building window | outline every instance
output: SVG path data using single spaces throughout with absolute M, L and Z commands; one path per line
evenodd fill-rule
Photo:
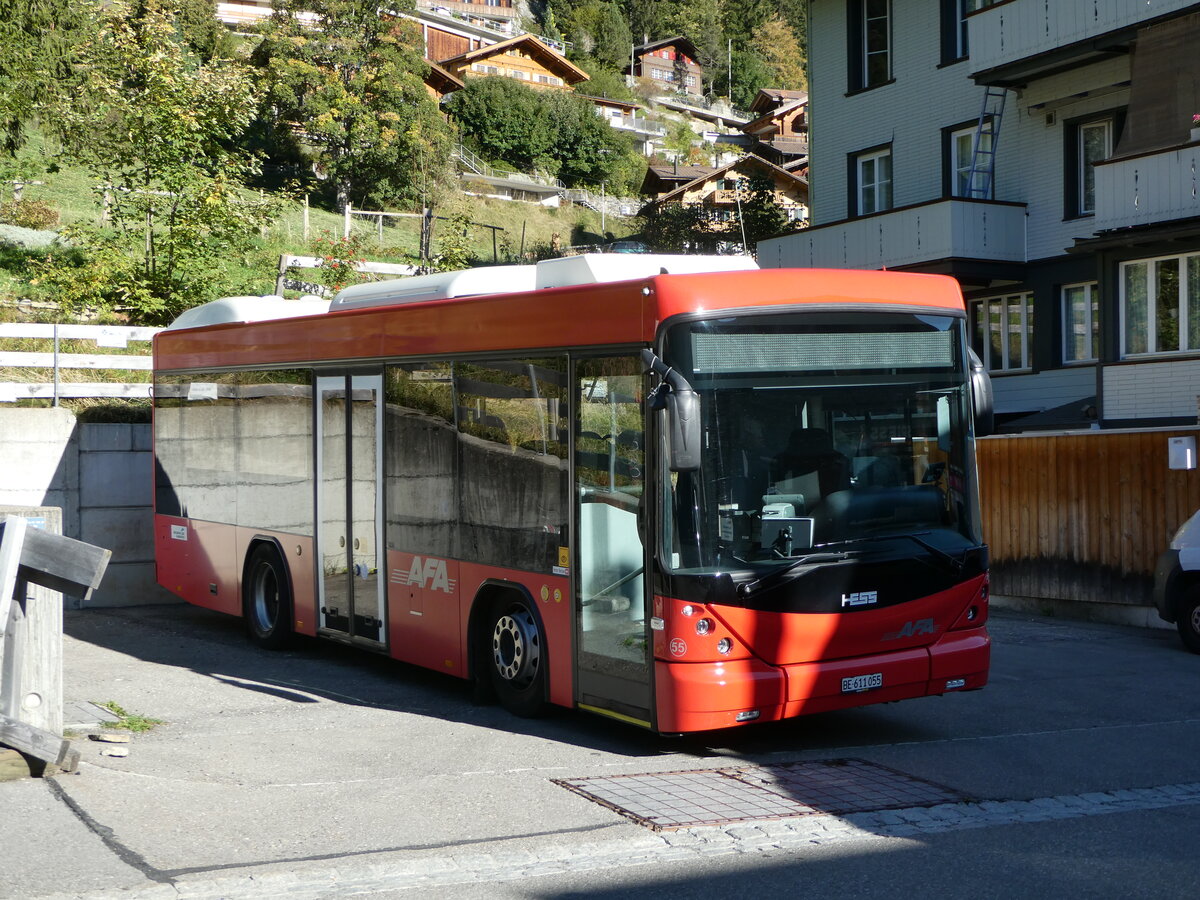
M 968 56 L 967 16 L 971 9 L 971 0 L 941 0 L 941 64 L 946 65 L 964 59 Z
M 976 135 L 979 130 L 977 123 L 949 132 L 948 143 L 949 189 L 952 196 L 961 197 L 972 196 L 969 191 L 970 185 L 970 174 L 973 160 Z M 994 194 L 992 181 L 984 174 L 977 174 L 976 188 L 985 188 L 985 192 L 974 194 L 978 199 L 992 199 Z M 983 132 L 978 136 L 982 144 L 981 148 L 985 153 L 990 151 L 993 138 L 991 133 Z
M 863 153 L 855 157 L 855 177 L 858 215 L 865 215 L 891 209 L 892 205 L 892 161 L 891 146 Z
M 1122 263 L 1120 276 L 1122 356 L 1200 350 L 1200 253 Z
M 884 83 L 891 78 L 890 59 L 890 0 L 862 0 L 863 6 L 864 37 L 863 48 L 863 85 L 869 87 Z
M 1098 356 L 1099 334 L 1099 301 L 1097 285 L 1093 283 L 1065 285 L 1062 289 L 1063 362 L 1075 362 L 1095 360 Z
M 891 0 L 848 0 L 849 79 L 849 90 L 862 90 L 888 83 L 892 80 L 891 63 Z
M 1069 218 L 1094 215 L 1096 200 L 1095 177 L 1095 165 L 1111 157 L 1123 123 L 1123 111 L 1111 111 L 1103 114 L 1066 122 L 1064 130 L 1065 146 L 1065 171 L 1064 175 L 1065 199 L 1064 217 Z
M 1079 208 L 1079 214 L 1095 214 L 1095 164 L 1108 158 L 1112 152 L 1112 136 L 1113 124 L 1111 119 L 1105 119 L 1080 126 L 1078 142 Z
M 1030 349 L 1032 345 L 1033 317 L 1032 293 L 1023 293 L 1014 295 L 983 299 L 972 303 L 972 340 L 974 349 L 989 371 L 1007 371 L 1027 369 L 1031 366 Z

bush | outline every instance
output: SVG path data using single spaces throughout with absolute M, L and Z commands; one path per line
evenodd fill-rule
M 11 200 L 0 205 L 0 223 L 37 230 L 42 230 L 59 223 L 59 214 L 55 209 L 42 200 L 22 200 Z

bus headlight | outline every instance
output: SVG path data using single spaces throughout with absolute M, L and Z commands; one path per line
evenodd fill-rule
M 706 618 L 702 618 L 696 622 L 695 629 L 697 635 L 705 635 L 709 633 L 713 626 L 712 621 Z
M 732 643 L 731 639 L 727 637 L 723 637 L 718 641 L 717 646 L 718 652 L 724 655 L 729 653 L 732 648 Z

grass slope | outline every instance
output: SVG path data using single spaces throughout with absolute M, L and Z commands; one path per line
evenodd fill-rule
M 456 194 L 434 213 L 440 216 L 465 215 L 470 222 L 501 227 L 494 237 L 491 228 L 469 227 L 465 243 L 473 265 L 520 262 L 523 255 L 547 256 L 555 233 L 561 247 L 604 242 L 599 214 L 583 207 L 544 208 L 538 205 Z M 314 206 L 309 209 L 307 239 L 305 235 L 303 202 L 284 200 L 276 220 L 247 251 L 228 255 L 213 283 L 212 298 L 242 294 L 273 293 L 280 254 L 309 254 L 313 239 L 343 235 L 344 215 Z M 76 223 L 99 223 L 102 209 L 102 187 L 82 169 L 64 165 L 53 172 L 37 176 L 41 184 L 25 185 L 23 198 L 45 201 L 60 213 L 60 227 Z M 417 262 L 420 225 L 418 219 L 387 219 L 380 242 L 377 221 L 355 217 L 352 221 L 353 232 L 362 237 L 368 258 L 384 262 Z M 11 317 L 11 303 L 28 296 L 26 263 L 31 253 L 0 242 L 0 320 Z M 610 239 L 630 235 L 635 222 L 608 216 L 603 226 Z M 447 242 L 458 243 L 449 232 L 449 222 L 436 221 L 432 251 L 437 256 Z M 43 159 L 52 149 L 35 133 L 21 154 Z M 0 183 L 0 202 L 12 198 L 12 185 Z M 417 210 L 387 210 L 406 213 Z

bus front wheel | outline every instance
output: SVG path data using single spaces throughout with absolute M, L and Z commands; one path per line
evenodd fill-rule
M 243 609 L 248 635 L 255 644 L 267 649 L 284 649 L 291 641 L 291 600 L 287 573 L 277 551 L 269 544 L 259 544 L 251 554 L 247 566 L 243 592 Z
M 515 715 L 530 718 L 542 715 L 547 711 L 545 642 L 538 619 L 524 598 L 510 595 L 496 600 L 492 605 L 487 634 L 487 659 L 492 685 L 502 705 Z

